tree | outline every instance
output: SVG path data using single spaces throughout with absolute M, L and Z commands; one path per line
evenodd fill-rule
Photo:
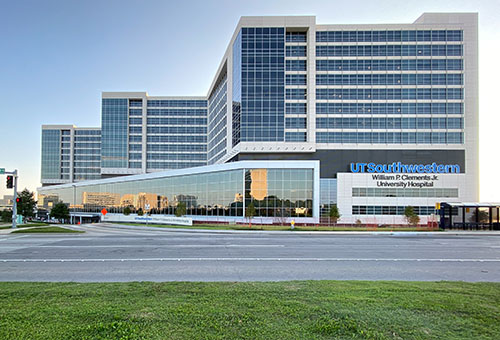
M 417 226 L 420 221 L 420 217 L 414 212 L 414 208 L 410 206 L 407 206 L 405 209 L 404 213 L 404 217 L 408 224 L 408 225 Z
M 178 217 L 184 216 L 186 213 L 186 204 L 183 202 L 178 202 L 178 203 L 175 210 L 175 216 Z
M 251 220 L 256 214 L 256 210 L 254 205 L 252 201 L 246 208 L 245 215 L 249 220 L 249 226 L 251 229 Z
M 472 214 L 469 219 L 469 222 L 474 223 L 478 222 L 481 223 L 488 223 L 489 221 L 489 215 L 488 211 L 478 208 L 472 208 L 474 209 Z
M 28 189 L 24 189 L 18 196 L 20 198 L 20 202 L 17 206 L 17 212 L 18 214 L 23 216 L 24 217 L 34 217 L 34 211 L 37 203 L 34 198 L 34 193 L 29 191 Z
M 137 211 L 137 215 L 139 216 L 143 216 L 144 214 L 143 210 L 141 209 L 143 208 L 139 208 Z
M 333 204 L 330 208 L 329 212 L 329 216 L 333 223 L 337 223 L 338 219 L 340 219 L 341 216 L 338 210 L 338 208 L 336 204 Z
M 131 214 L 131 208 L 128 206 L 123 209 L 123 214 L 127 216 Z
M 10 210 L 3 210 L 1 214 L 1 218 L 2 222 L 11 222 L 12 220 L 12 211 Z
M 69 219 L 70 216 L 68 207 L 65 203 L 61 202 L 58 202 L 58 203 L 54 205 L 50 213 L 50 217 L 60 220 Z

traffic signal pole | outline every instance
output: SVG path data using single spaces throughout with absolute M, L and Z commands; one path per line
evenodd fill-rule
M 14 193 L 13 204 L 12 223 L 12 228 L 16 228 L 17 218 L 17 184 L 18 178 L 17 173 L 17 169 L 12 173 L 14 177 Z
M 14 189 L 13 201 L 12 216 L 12 228 L 16 228 L 17 220 L 17 191 L 18 173 L 17 169 L 12 172 L 5 171 L 5 168 L 0 168 L 0 175 L 6 174 L 7 175 L 7 184 L 6 182 L 7 189 Z

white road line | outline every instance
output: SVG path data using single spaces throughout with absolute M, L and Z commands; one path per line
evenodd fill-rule
M 0 241 L 12 240 L 22 238 L 24 238 L 30 235 L 21 235 L 23 236 L 12 237 L 8 237 L 0 239 Z
M 231 258 L 224 257 L 216 258 L 177 258 L 148 258 L 100 259 L 0 259 L 0 262 L 6 263 L 13 262 L 96 262 L 127 262 L 166 261 L 247 261 L 291 261 L 302 262 L 321 261 L 344 262 L 416 262 L 470 262 L 500 262 L 500 259 L 412 259 L 404 259 L 352 258 L 241 258 L 243 257 Z
M 156 245 L 152 244 L 148 244 L 142 245 L 138 244 L 138 245 L 80 245 L 67 246 L 61 245 L 49 245 L 31 246 L 38 248 L 66 248 L 70 249 L 81 248 L 222 248 L 233 247 L 237 248 L 270 247 L 286 247 L 283 245 L 274 245 L 258 244 L 254 245 L 232 244 L 209 245 L 197 244 L 158 244 Z

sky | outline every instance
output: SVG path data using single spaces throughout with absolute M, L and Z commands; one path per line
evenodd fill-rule
M 30 0 L 0 0 L 0 168 L 19 171 L 19 191 L 26 188 L 34 192 L 40 185 L 40 158 L 41 124 L 71 124 L 81 127 L 100 127 L 101 91 L 144 91 L 153 96 L 194 96 L 206 94 L 240 17 L 252 15 L 315 15 L 317 24 L 349 24 L 412 23 L 424 12 L 479 12 L 480 200 L 484 202 L 500 202 L 498 125 L 500 125 L 500 115 L 494 105 L 500 74 L 497 60 L 500 55 L 500 0 L 454 1 L 427 0 L 389 1 L 359 0 L 355 1 L 235 0 L 176 1 L 158 0 Z M 0 174 L 0 196 L 13 193 L 5 187 L 5 177 Z

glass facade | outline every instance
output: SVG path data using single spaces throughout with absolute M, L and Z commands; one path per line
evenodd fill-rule
M 337 203 L 337 179 L 331 178 L 321 178 L 320 181 L 320 215 L 328 217 L 331 206 Z
M 59 180 L 61 176 L 61 131 L 57 129 L 52 130 L 46 129 L 42 129 L 42 137 L 41 162 L 41 176 L 42 182 L 46 179 L 55 180 Z
M 212 164 L 221 158 L 226 154 L 227 146 L 227 72 L 219 82 L 209 99 L 208 130 L 208 156 L 207 154 L 208 164 Z
M 257 28 L 241 28 L 241 104 L 240 141 L 284 141 L 284 104 L 285 52 L 285 28 L 267 27 L 259 27 Z
M 73 211 L 98 212 L 105 207 L 111 213 L 122 213 L 125 207 L 129 207 L 135 212 L 149 204 L 152 214 L 174 214 L 178 203 L 185 202 L 187 210 L 186 215 L 199 216 L 227 216 L 244 217 L 244 207 L 252 203 L 256 209 L 256 217 L 311 217 L 313 210 L 313 169 L 268 169 L 264 168 L 252 169 L 243 169 L 228 170 L 135 180 L 119 180 L 115 181 L 105 180 L 98 184 L 78 185 L 68 185 L 60 187 L 48 187 L 38 190 L 41 202 L 58 200 L 68 204 Z
M 102 123 L 101 168 L 128 168 L 128 162 L 128 100 L 126 99 L 102 98 Z
M 77 181 L 97 179 L 101 178 L 101 129 L 75 129 L 74 134 L 73 176 L 73 180 Z
M 464 144 L 464 91 L 463 32 L 459 30 L 394 30 L 374 31 L 316 31 L 316 86 L 316 115 L 316 143 L 407 144 Z
M 175 169 L 207 165 L 207 101 L 194 99 L 147 99 L 146 135 L 146 170 Z M 130 156 L 129 168 L 141 168 L 142 138 L 130 139 Z M 137 132 L 142 131 L 143 125 L 142 121 Z M 134 137 L 131 133 L 130 138 Z

